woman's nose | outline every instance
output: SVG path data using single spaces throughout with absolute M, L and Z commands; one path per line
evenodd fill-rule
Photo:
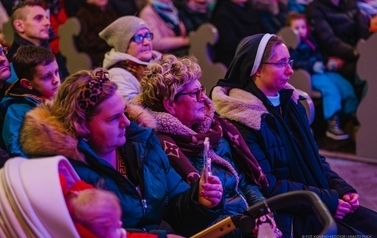
M 122 126 L 127 127 L 130 125 L 130 121 L 126 115 L 124 113 L 123 115 L 123 119 L 121 124 Z

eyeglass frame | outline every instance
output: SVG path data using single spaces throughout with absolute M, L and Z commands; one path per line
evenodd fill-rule
M 175 101 L 179 96 L 186 95 L 193 95 L 195 94 L 197 102 L 198 100 L 199 102 L 202 97 L 203 96 L 201 95 L 206 93 L 206 88 L 203 86 L 200 87 L 200 88 L 196 90 L 191 92 L 177 93 L 174 98 Z
M 6 56 L 8 53 L 8 47 L 0 47 L 0 55 L 2 55 Z
M 143 35 L 141 34 L 137 34 L 132 37 L 131 40 L 132 41 L 138 44 L 143 42 L 145 38 L 146 39 L 150 41 L 152 41 L 154 37 L 154 34 L 151 32 L 149 32 Z M 140 40 L 136 40 L 136 37 L 141 37 Z
M 287 61 L 281 61 L 283 60 L 276 62 L 263 62 L 260 64 L 266 64 L 273 65 L 279 68 L 285 68 L 289 65 L 292 69 L 294 61 L 295 60 L 291 59 L 286 62 Z

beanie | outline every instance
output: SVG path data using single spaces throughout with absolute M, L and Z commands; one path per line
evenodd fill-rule
M 102 39 L 106 41 L 109 46 L 113 47 L 116 51 L 124 53 L 127 51 L 131 38 L 140 30 L 145 28 L 149 30 L 149 28 L 144 20 L 140 18 L 133 16 L 124 16 L 119 18 L 113 22 L 100 32 L 99 35 Z

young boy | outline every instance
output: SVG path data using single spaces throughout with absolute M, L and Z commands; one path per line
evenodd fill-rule
M 300 68 L 306 70 L 311 76 L 312 87 L 316 90 L 321 92 L 323 104 L 323 110 L 324 118 L 327 122 L 326 136 L 335 140 L 341 140 L 348 139 L 349 135 L 341 128 L 340 121 L 340 115 L 351 115 L 355 114 L 358 105 L 358 101 L 352 86 L 349 82 L 338 73 L 336 72 L 341 66 L 340 62 L 337 59 L 333 58 L 328 59 L 326 63 L 313 37 L 310 33 L 306 17 L 302 14 L 291 12 L 287 18 L 287 25 L 291 27 L 300 38 L 300 42 L 296 49 L 290 49 L 291 58 L 294 60 L 293 68 L 295 69 Z
M 43 47 L 32 45 L 27 45 L 19 48 L 13 58 L 13 63 L 14 69 L 19 78 L 16 82 L 12 84 L 6 92 L 4 97 L 1 101 L 0 106 L 0 110 L 4 117 L 2 135 L 5 145 L 7 151 L 11 157 L 20 156 L 25 157 L 25 155 L 22 151 L 19 144 L 19 133 L 25 114 L 41 102 L 52 99 L 56 92 L 60 84 L 59 68 L 53 53 Z

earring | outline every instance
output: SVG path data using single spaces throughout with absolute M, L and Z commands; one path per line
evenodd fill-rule
M 32 86 L 28 86 L 28 89 L 32 90 L 33 89 Z

